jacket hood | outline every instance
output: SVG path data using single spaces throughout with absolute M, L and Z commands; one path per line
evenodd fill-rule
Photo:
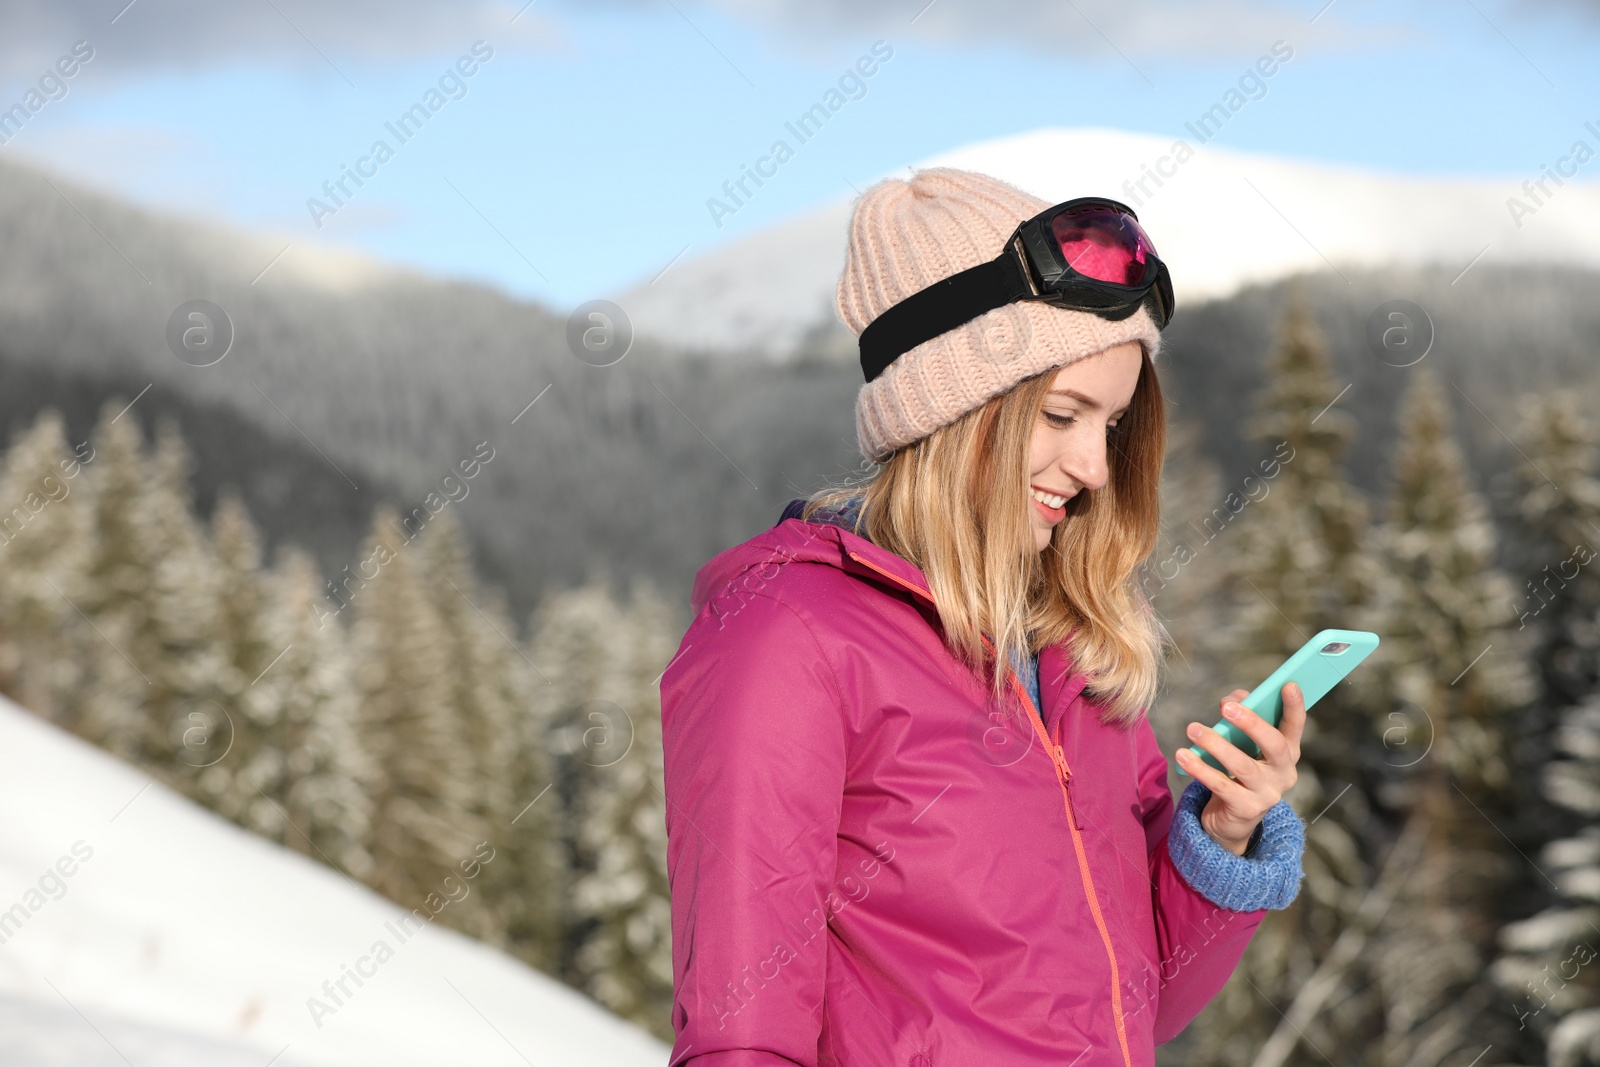
M 750 571 L 765 572 L 768 568 L 798 562 L 824 564 L 917 597 L 936 610 L 936 605 L 922 570 L 900 556 L 881 547 L 843 527 L 824 521 L 811 521 L 786 517 L 764 532 L 711 558 L 697 573 L 691 593 L 691 611 L 694 616 L 729 584 L 745 580 Z M 770 572 L 759 580 L 763 583 L 771 578 Z

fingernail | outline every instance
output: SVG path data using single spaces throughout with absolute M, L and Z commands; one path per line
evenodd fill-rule
M 1231 702 L 1223 704 L 1223 714 L 1230 719 L 1238 717 L 1242 709 L 1241 705 Z
M 1187 726 L 1186 731 L 1187 735 L 1191 737 L 1196 737 L 1200 736 L 1202 728 L 1199 723 L 1192 722 Z

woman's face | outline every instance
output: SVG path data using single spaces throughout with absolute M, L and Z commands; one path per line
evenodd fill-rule
M 1064 502 L 1084 489 L 1099 489 L 1108 479 L 1108 436 L 1131 402 L 1143 361 L 1139 342 L 1128 342 L 1062 368 L 1056 374 L 1033 431 L 1030 455 L 1030 519 L 1038 552 L 1046 549 L 1056 524 L 1065 518 Z

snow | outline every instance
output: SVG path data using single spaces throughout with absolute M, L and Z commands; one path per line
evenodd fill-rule
M 396 935 L 403 910 L 330 869 L 228 824 L 129 766 L 0 698 L 0 808 L 8 813 L 0 851 L 0 1062 L 37 1064 L 246 1065 L 285 1067 L 577 1064 L 658 1065 L 667 1061 L 668 1047 L 560 983 L 487 946 L 439 926 L 414 923 L 408 937 Z M 336 1003 L 324 989 L 364 958 L 362 985 L 348 978 Z M 307 1001 L 314 996 L 334 1009 L 315 1020 Z M 381 961 L 371 954 L 379 941 L 389 946 Z
M 1499 180 L 1403 175 L 1231 150 L 1183 131 L 1194 154 L 1179 164 L 1172 152 L 1176 139 L 1104 129 L 1046 129 L 967 146 L 924 161 L 916 166 L 952 166 L 994 174 L 1052 203 L 1083 195 L 1108 195 L 1133 206 L 1171 269 L 1179 308 L 1307 270 L 1436 265 L 1457 273 L 1475 264 L 1541 261 L 1600 267 L 1600 182 L 1568 180 L 1537 205 L 1521 188 L 1525 180 L 1543 178 L 1536 170 Z M 617 297 L 640 334 L 687 346 L 717 350 L 753 350 L 774 357 L 787 355 L 821 318 L 832 316 L 833 290 L 842 267 L 851 197 L 675 264 L 659 277 Z M 1513 196 L 1535 209 L 1516 223 L 1506 202 Z M 1158 164 L 1170 177 L 1129 188 Z
M 806 331 L 820 321 L 832 319 L 835 284 L 843 264 L 851 204 L 843 200 L 795 220 L 769 228 L 698 257 L 689 257 L 669 267 L 656 278 L 614 298 L 631 318 L 637 334 L 689 348 L 708 350 L 754 350 L 770 355 L 786 355 L 797 347 Z

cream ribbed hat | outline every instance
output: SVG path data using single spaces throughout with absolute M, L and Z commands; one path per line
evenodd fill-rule
M 994 309 L 897 357 L 876 379 L 861 386 L 855 407 L 858 442 L 862 455 L 876 463 L 1036 374 L 1072 363 L 1130 341 L 1138 341 L 1152 359 L 1160 348 L 1160 333 L 1145 307 L 1120 322 L 1030 299 Z M 887 179 L 872 186 L 859 198 L 852 216 L 845 267 L 837 286 L 836 309 L 842 321 L 858 336 L 876 317 L 901 300 L 938 281 L 996 257 L 1018 225 L 1051 205 L 991 176 L 956 169 L 934 168 L 915 172 L 909 180 Z

